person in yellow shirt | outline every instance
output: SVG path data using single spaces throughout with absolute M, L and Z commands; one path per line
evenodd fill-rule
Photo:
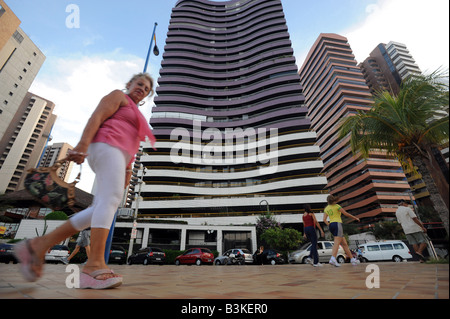
M 354 265 L 358 264 L 358 260 L 352 256 L 347 242 L 344 236 L 343 231 L 341 215 L 344 215 L 353 219 L 359 222 L 360 220 L 347 212 L 338 204 L 339 198 L 332 195 L 329 195 L 327 198 L 328 206 L 324 209 L 323 222 L 328 226 L 330 231 L 334 237 L 334 245 L 332 251 L 332 255 L 330 259 L 329 263 L 337 267 L 341 265 L 337 262 L 336 257 L 340 244 L 349 258 L 351 258 L 351 263 Z

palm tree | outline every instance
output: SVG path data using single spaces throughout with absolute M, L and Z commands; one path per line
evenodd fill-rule
M 419 75 L 411 77 L 403 82 L 396 97 L 387 91 L 380 92 L 374 95 L 374 105 L 369 111 L 356 113 L 358 114 L 345 118 L 341 124 L 340 135 L 341 139 L 349 135 L 353 153 L 360 152 L 365 159 L 371 150 L 383 150 L 389 155 L 397 156 L 404 168 L 412 169 L 417 168 L 427 186 L 433 205 L 443 222 L 447 233 L 449 232 L 448 225 L 449 208 L 448 179 L 441 171 L 432 150 L 449 142 L 449 120 L 448 107 L 449 103 L 448 86 L 448 73 L 438 70 L 428 75 Z

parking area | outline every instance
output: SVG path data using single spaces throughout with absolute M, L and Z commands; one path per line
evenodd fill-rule
M 316 268 L 309 265 L 275 265 L 253 266 L 247 265 L 219 266 L 125 265 L 112 265 L 113 269 L 124 276 L 124 284 L 119 288 L 100 291 L 72 289 L 66 287 L 66 280 L 75 273 L 62 264 L 46 264 L 44 277 L 36 283 L 28 283 L 22 279 L 17 264 L 0 264 L 0 299 L 181 299 L 185 300 L 202 299 L 449 299 L 449 264 L 423 264 L 416 262 L 395 263 L 391 262 L 383 262 L 375 264 L 361 264 L 356 266 L 345 264 L 338 268 L 327 264 Z

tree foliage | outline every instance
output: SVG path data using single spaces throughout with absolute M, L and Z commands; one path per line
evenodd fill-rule
M 271 247 L 278 250 L 282 251 L 286 251 L 295 249 L 303 242 L 302 234 L 298 231 L 294 229 L 288 228 L 274 227 L 269 229 L 268 229 L 261 235 L 261 239 L 262 239 Z
M 428 157 L 426 151 L 430 145 L 442 145 L 449 140 L 449 124 L 448 107 L 449 103 L 448 86 L 443 79 L 448 79 L 447 73 L 436 71 L 429 75 L 412 76 L 403 83 L 398 94 L 394 95 L 385 90 L 374 95 L 374 106 L 369 111 L 360 111 L 357 115 L 348 117 L 343 120 L 340 130 L 340 137 L 343 138 L 350 134 L 350 143 L 353 151 L 361 153 L 365 158 L 369 157 L 369 152 L 374 149 L 380 149 L 385 151 L 390 155 L 397 156 L 404 165 L 410 165 L 409 159 L 417 155 Z
M 385 221 L 383 222 L 379 222 L 375 224 L 373 231 L 374 236 L 378 239 L 404 239 L 405 237 L 402 227 L 398 222 L 392 221 Z
M 67 214 L 62 211 L 55 211 L 45 216 L 45 220 L 67 220 L 68 218 Z
M 350 144 L 353 152 L 360 154 L 367 159 L 373 150 L 385 152 L 387 156 L 398 158 L 403 167 L 416 173 L 416 167 L 427 187 L 434 208 L 438 213 L 448 233 L 448 180 L 439 167 L 436 160 L 433 149 L 449 143 L 449 98 L 448 73 L 438 70 L 428 75 L 415 75 L 410 77 L 403 82 L 397 95 L 392 94 L 388 91 L 378 92 L 374 97 L 374 105 L 370 110 L 358 112 L 356 115 L 345 118 L 341 123 L 339 134 L 340 139 L 350 137 Z
M 264 214 L 257 218 L 257 222 L 256 226 L 257 234 L 259 235 L 263 234 L 266 230 L 273 228 L 281 228 L 281 223 L 277 222 L 273 214 L 272 214 L 268 212 Z

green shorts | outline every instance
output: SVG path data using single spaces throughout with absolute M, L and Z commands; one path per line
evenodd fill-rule
M 417 245 L 428 242 L 423 232 L 416 232 L 414 233 L 406 234 L 406 237 L 408 241 L 411 245 Z

